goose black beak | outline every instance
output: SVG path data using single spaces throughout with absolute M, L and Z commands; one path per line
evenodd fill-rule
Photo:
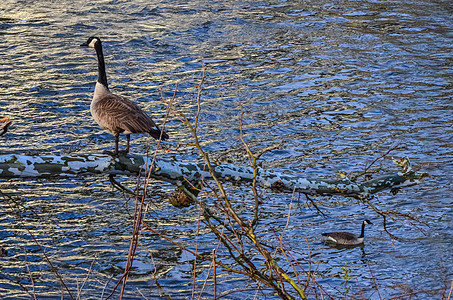
M 88 47 L 88 43 L 86 42 L 80 45 L 82 47 Z

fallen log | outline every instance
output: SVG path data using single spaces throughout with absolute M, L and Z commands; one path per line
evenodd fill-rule
M 0 178 L 24 178 L 73 177 L 85 174 L 111 174 L 136 175 L 150 169 L 152 160 L 144 156 L 131 154 L 114 157 L 102 154 L 91 154 L 39 156 L 33 156 L 12 154 L 0 155 Z M 267 170 L 258 167 L 256 181 L 259 186 L 287 192 L 299 192 L 314 195 L 332 195 L 339 194 L 347 196 L 366 197 L 386 189 L 388 189 L 417 184 L 426 174 L 418 174 L 411 169 L 407 159 L 402 165 L 404 171 L 382 176 L 359 183 L 353 182 L 345 177 L 335 180 L 305 178 L 297 175 Z M 210 173 L 206 164 L 202 162 L 182 162 L 160 159 L 155 161 L 151 171 L 151 177 L 178 185 L 189 182 L 196 187 L 198 182 L 216 177 L 224 182 L 228 181 L 236 183 L 251 182 L 254 176 L 254 171 L 253 167 L 239 166 L 231 164 L 212 164 L 213 175 Z

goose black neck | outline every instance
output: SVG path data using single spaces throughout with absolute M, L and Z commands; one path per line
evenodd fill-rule
M 362 225 L 361 229 L 361 233 L 359 237 L 359 238 L 363 238 L 364 236 L 365 222 L 363 222 Z
M 102 84 L 108 89 L 108 86 L 106 72 L 104 58 L 103 54 L 102 45 L 100 41 L 99 41 L 95 43 L 95 48 L 98 60 L 98 82 Z

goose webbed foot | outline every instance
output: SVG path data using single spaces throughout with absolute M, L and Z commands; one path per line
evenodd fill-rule
M 103 154 L 106 154 L 114 157 L 118 157 L 120 155 L 127 155 L 128 153 L 128 151 L 127 150 L 111 151 L 105 150 L 104 149 Z
M 119 149 L 118 154 L 123 155 L 127 155 L 129 152 L 129 150 L 127 149 L 125 150 L 120 150 Z
M 118 155 L 118 152 L 114 151 L 111 151 L 105 150 L 101 153 L 108 155 L 115 157 L 119 156 Z

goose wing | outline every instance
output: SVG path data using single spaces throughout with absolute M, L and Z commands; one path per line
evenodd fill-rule
M 347 232 L 331 232 L 329 233 L 322 233 L 322 235 L 332 239 L 332 240 L 339 241 L 355 241 L 357 238 L 358 237 L 354 234 Z
M 150 117 L 135 103 L 121 96 L 113 94 L 108 94 L 93 105 L 93 111 L 99 124 L 108 130 L 115 133 L 123 133 L 127 134 L 134 133 L 148 133 L 155 138 L 158 139 L 160 135 L 160 129 Z M 165 140 L 169 136 L 164 132 L 161 139 Z

